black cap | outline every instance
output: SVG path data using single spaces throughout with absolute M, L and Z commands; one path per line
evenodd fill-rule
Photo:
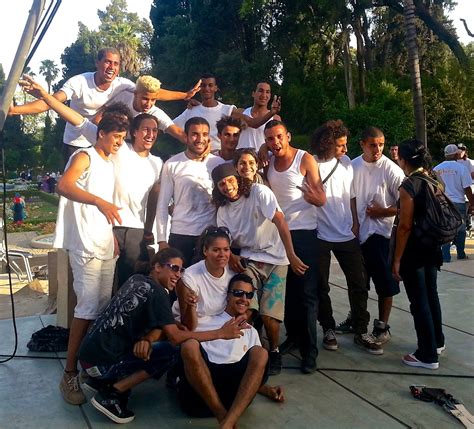
M 211 174 L 214 185 L 215 186 L 217 186 L 218 182 L 222 180 L 224 178 L 230 176 L 234 176 L 238 175 L 232 163 L 224 163 L 214 168 Z

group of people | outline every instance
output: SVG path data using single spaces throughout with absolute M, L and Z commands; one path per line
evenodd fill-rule
M 119 424 L 131 421 L 135 415 L 127 407 L 130 389 L 149 378 L 159 378 L 168 371 L 168 382 L 176 381 L 181 406 L 190 416 L 215 416 L 222 428 L 232 428 L 258 392 L 275 401 L 284 401 L 283 388 L 266 384 L 268 376 L 282 372 L 282 355 L 299 348 L 302 374 L 317 371 L 317 321 L 323 329 L 322 346 L 332 352 L 339 348 L 336 333 L 354 333 L 354 344 L 372 355 L 383 355 L 383 344 L 390 340 L 389 315 L 401 279 L 405 283 L 418 336 L 418 350 L 403 357 L 404 364 L 431 369 L 438 368 L 438 355 L 445 347 L 435 275 L 442 261 L 440 248 L 422 248 L 410 233 L 427 189 L 425 183 L 414 178 L 430 174 L 430 155 L 420 142 L 410 139 L 399 146 L 397 164 L 383 155 L 385 140 L 382 130 L 368 126 L 361 138 L 362 155 L 351 161 L 346 154 L 349 132 L 341 121 L 328 121 L 313 133 L 310 153 L 292 146 L 290 133 L 280 117 L 281 99 L 272 96 L 269 82 L 260 81 L 252 93 L 253 105 L 245 110 L 216 101 L 217 79 L 208 73 L 188 92 L 164 90 L 156 78 L 142 75 L 135 84 L 119 77 L 120 55 L 113 47 L 99 51 L 96 72 L 73 77 L 53 96 L 26 75 L 20 84 L 39 100 L 9 109 L 11 114 L 31 114 L 51 108 L 68 122 L 64 139 L 66 168 L 56 188 L 61 196 L 54 246 L 68 250 L 77 300 L 70 332 L 66 368 L 59 387 L 67 403 L 80 404 L 86 401 L 78 376 L 78 360 L 88 377 L 82 385 L 97 392 L 90 401 L 95 408 Z M 336 325 L 330 300 L 329 275 L 331 250 L 346 276 L 350 311 L 346 320 Z M 150 153 L 160 130 L 176 137 L 185 149 L 165 162 Z M 202 101 L 191 100 L 186 110 L 173 121 L 155 104 L 156 100 L 191 99 L 198 90 Z M 378 313 L 371 330 L 367 302 L 371 279 L 378 296 Z M 394 257 L 390 258 L 390 237 L 396 214 L 399 220 Z M 287 339 L 280 345 L 280 323 L 284 323 Z M 156 243 L 160 250 L 150 258 L 150 245 Z M 71 99 L 71 109 L 62 103 Z

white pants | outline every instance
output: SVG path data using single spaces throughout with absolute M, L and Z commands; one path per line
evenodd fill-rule
M 74 312 L 74 317 L 79 319 L 92 320 L 96 319 L 99 313 L 107 304 L 111 298 L 115 266 L 117 257 L 107 260 L 102 260 L 95 258 L 85 257 L 69 252 L 69 258 L 73 274 L 73 287 L 77 297 L 77 303 Z

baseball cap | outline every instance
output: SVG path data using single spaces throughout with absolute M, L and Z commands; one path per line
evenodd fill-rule
M 444 148 L 444 152 L 445 156 L 448 156 L 453 155 L 457 153 L 459 149 L 455 144 L 449 144 Z
M 458 149 L 462 150 L 466 150 L 467 148 L 464 144 L 460 143 L 457 145 Z

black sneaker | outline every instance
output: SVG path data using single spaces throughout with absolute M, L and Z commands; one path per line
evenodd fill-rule
M 97 392 L 91 400 L 91 404 L 99 411 L 116 423 L 122 424 L 131 422 L 135 418 L 135 414 L 131 411 L 127 409 L 128 398 L 131 391 L 121 393 L 113 389 L 108 389 Z
M 90 393 L 94 394 L 101 390 L 105 389 L 106 387 L 111 385 L 113 382 L 91 377 L 86 373 L 82 371 L 80 374 L 79 378 L 82 388 Z
M 315 358 L 305 357 L 302 361 L 300 369 L 303 374 L 310 374 L 314 373 L 317 369 L 317 366 Z
M 269 354 L 269 366 L 268 375 L 276 375 L 281 373 L 282 365 L 282 360 L 281 355 L 279 351 L 270 351 Z
M 335 329 L 335 333 L 340 334 L 344 334 L 353 333 L 354 331 L 352 325 L 352 318 L 350 310 L 345 320 L 337 325 Z
M 279 347 L 279 350 L 281 355 L 284 355 L 298 348 L 298 344 L 294 341 L 288 337 L 287 338 Z

